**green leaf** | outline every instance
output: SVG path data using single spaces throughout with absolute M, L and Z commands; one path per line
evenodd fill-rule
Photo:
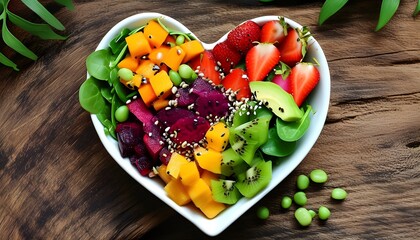
M 296 146 L 296 141 L 288 142 L 284 141 L 280 139 L 277 133 L 277 128 L 273 127 L 269 129 L 267 142 L 260 147 L 261 151 L 265 154 L 271 156 L 280 157 L 284 157 L 290 155 L 295 150 Z
M 92 53 L 87 57 L 86 61 L 86 65 L 88 73 L 92 76 L 100 80 L 108 80 L 110 75 L 110 69 L 109 65 L 111 56 L 110 55 L 109 51 L 106 49 L 102 49 L 104 50 L 99 50 Z
M 13 49 L 17 52 L 26 57 L 33 60 L 36 60 L 37 58 L 36 54 L 34 53 L 29 49 L 18 39 L 13 35 L 12 34 L 7 27 L 6 21 L 4 20 L 3 19 L 2 30 L 2 36 L 3 40 L 6 44 L 8 46 Z
M 0 63 L 8 67 L 10 67 L 14 69 L 16 71 L 20 70 L 18 69 L 16 64 L 4 55 L 1 52 L 0 54 Z
M 47 40 L 51 39 L 58 40 L 63 40 L 67 38 L 58 34 L 54 32 L 48 24 L 41 24 L 33 23 L 7 10 L 8 18 L 13 24 L 27 31 L 33 35 L 40 37 L 42 39 Z
M 68 9 L 70 10 L 74 10 L 74 8 L 73 1 L 71 0 L 56 0 L 54 1 L 64 6 Z
M 33 11 L 42 19 L 50 25 L 58 30 L 64 30 L 65 28 L 58 19 L 47 10 L 39 1 L 35 0 L 21 0 L 25 5 Z
M 79 101 L 81 106 L 87 111 L 93 114 L 98 114 L 102 112 L 103 112 L 106 107 L 106 102 L 104 98 L 102 97 L 98 82 L 95 78 L 90 77 L 82 84 L 79 90 Z
M 305 133 L 309 127 L 310 123 L 310 117 L 309 113 L 312 111 L 312 107 L 309 104 L 303 116 L 300 120 L 293 122 L 286 122 L 282 120 L 279 118 L 276 119 L 276 125 L 277 133 L 280 139 L 284 141 L 291 142 L 299 140 Z
M 382 2 L 379 19 L 378 23 L 376 27 L 375 31 L 378 31 L 384 27 L 390 20 L 393 16 L 397 10 L 399 6 L 400 0 L 383 0 Z
M 329 18 L 342 8 L 348 1 L 349 0 L 326 0 L 321 9 L 318 22 L 319 24 L 320 25 L 321 25 Z
M 420 0 L 418 0 L 418 2 L 416 8 L 413 13 L 413 17 L 417 16 L 419 14 L 420 10 Z

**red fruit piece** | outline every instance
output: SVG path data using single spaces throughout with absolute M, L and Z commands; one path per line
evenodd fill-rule
M 136 116 L 138 120 L 143 123 L 149 122 L 153 117 L 153 115 L 150 111 L 150 110 L 145 104 L 141 98 L 137 98 L 136 100 L 132 100 L 127 106 L 132 114 Z
M 179 107 L 185 107 L 195 102 L 198 96 L 195 94 L 190 94 L 189 92 L 190 88 L 179 88 L 177 91 L 177 95 L 178 93 L 179 97 L 177 97 L 177 103 Z
M 246 54 L 253 46 L 254 42 L 258 41 L 260 38 L 260 31 L 261 33 L 260 27 L 258 24 L 252 21 L 247 21 L 233 29 L 228 35 L 227 38 L 227 43 L 242 54 Z
M 306 53 L 307 47 L 307 43 L 308 39 L 311 35 L 309 31 L 305 26 L 301 29 L 297 29 L 289 28 L 288 33 L 286 37 L 279 47 L 280 52 L 282 57 L 282 61 L 291 67 L 295 65 L 303 59 Z
M 124 122 L 122 123 L 118 123 L 115 130 L 117 135 L 118 142 L 118 146 L 122 157 L 127 157 L 133 154 L 134 152 L 134 147 L 141 142 L 142 139 L 144 134 L 143 128 L 141 124 L 133 122 Z
M 173 133 L 173 137 L 171 137 L 171 141 L 179 146 L 183 146 L 183 142 L 192 143 L 197 143 L 204 138 L 205 135 L 210 126 L 209 122 L 204 118 L 199 116 L 189 117 L 179 119 L 175 124 L 173 124 L 169 131 L 170 137 Z
M 158 118 L 154 118 L 148 122 L 144 124 L 144 131 L 145 133 L 143 137 L 143 141 L 150 155 L 153 159 L 157 159 L 160 151 L 163 147 L 162 143 L 161 145 L 162 139 L 160 133 L 160 131 L 159 126 L 155 125 L 154 123 L 157 119 Z
M 289 75 L 291 70 L 289 66 L 282 62 L 279 68 L 276 68 L 275 72 L 275 76 L 273 77 L 272 82 L 275 83 L 281 87 L 282 87 L 282 89 L 289 93 L 291 93 L 291 87 Z
M 318 69 L 311 63 L 299 63 L 294 67 L 293 67 L 289 76 L 290 80 L 292 94 L 297 105 L 300 107 L 310 93 L 315 87 L 318 83 L 320 79 L 320 75 Z
M 213 50 L 213 53 L 218 65 L 220 66 L 225 74 L 228 74 L 232 68 L 238 64 L 241 59 L 241 54 L 235 49 L 227 44 L 227 42 L 223 42 L 216 44 L 216 45 Z
M 195 109 L 201 117 L 204 117 L 208 119 L 213 119 L 214 121 L 216 116 L 220 118 L 226 116 L 228 112 L 229 108 L 229 104 L 228 100 L 224 94 L 219 91 L 214 91 L 208 92 L 198 97 L 195 105 Z
M 156 116 L 154 117 L 158 120 L 157 122 L 159 127 L 163 130 L 167 127 L 169 127 L 173 125 L 178 119 L 185 117 L 194 117 L 194 113 L 188 110 L 181 108 L 172 108 L 168 109 L 163 109 L 157 112 Z
M 199 56 L 198 56 L 192 60 L 191 60 L 189 64 L 193 70 L 198 70 L 198 72 L 202 74 L 204 78 L 211 80 L 215 85 L 220 84 L 221 78 L 220 74 L 218 71 L 218 67 L 215 59 L 212 52 L 207 50 L 206 50 Z
M 131 156 L 130 159 L 131 164 L 136 167 L 139 172 L 142 176 L 146 176 L 151 172 L 153 165 L 152 161 L 147 157 L 145 156 Z
M 206 93 L 211 91 L 215 91 L 215 89 L 212 84 L 211 84 L 206 80 L 201 78 L 197 78 L 192 84 L 191 86 L 192 90 L 192 93 L 197 95 L 200 96 Z
M 259 81 L 263 80 L 272 69 L 276 65 L 277 65 L 280 59 L 280 51 L 271 43 L 259 43 L 259 44 L 251 48 L 247 54 L 245 59 L 246 63 L 246 67 L 249 79 L 249 81 Z
M 287 24 L 282 16 L 281 18 L 280 16 L 279 20 L 273 20 L 269 21 L 262 26 L 261 31 L 261 35 L 260 42 L 273 43 L 278 44 L 282 42 L 285 38 L 287 34 Z
M 172 154 L 170 150 L 166 147 L 162 148 L 162 149 L 159 154 L 159 159 L 162 164 L 167 165 L 169 162 L 170 158 Z
M 237 92 L 236 97 L 237 100 L 241 100 L 243 98 L 250 98 L 251 94 L 251 92 L 249 86 L 249 81 L 246 72 L 242 69 L 238 68 L 233 70 L 223 79 L 222 83 L 224 87 L 226 90 L 230 89 L 233 91 Z

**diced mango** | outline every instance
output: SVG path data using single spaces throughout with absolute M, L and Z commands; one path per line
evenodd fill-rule
M 201 174 L 201 177 L 210 188 L 211 186 L 211 180 L 218 180 L 218 175 L 214 173 L 207 170 L 203 170 Z
M 188 194 L 195 205 L 199 208 L 206 205 L 208 202 L 212 200 L 212 194 L 209 186 L 200 178 L 196 181 L 195 181 L 193 185 L 187 187 L 187 190 Z
M 218 122 L 218 123 L 210 127 L 205 136 L 207 141 L 207 147 L 219 152 L 223 151 L 226 147 L 229 141 L 229 130 L 226 124 L 222 122 Z
M 148 40 L 151 47 L 158 48 L 162 45 L 169 34 L 157 21 L 153 20 L 152 20 L 147 23 L 147 24 L 144 29 L 144 34 Z
M 180 180 L 176 179 L 172 179 L 164 188 L 164 189 L 169 197 L 170 198 L 176 203 L 181 206 L 186 204 L 190 202 L 192 200 L 191 199 L 185 187 L 181 182 Z
M 193 185 L 200 177 L 200 175 L 196 164 L 195 161 L 191 161 L 186 164 L 183 164 L 180 168 L 179 176 L 181 180 L 181 181 L 184 185 L 189 186 Z
M 132 85 L 138 88 L 139 88 L 142 83 L 142 79 L 143 77 L 141 75 L 135 74 L 130 82 L 131 82 Z
M 150 83 L 151 84 L 156 95 L 159 97 L 166 95 L 171 92 L 172 86 L 173 88 L 173 83 L 167 73 L 168 72 L 162 71 L 160 71 L 149 79 Z
M 207 217 L 211 219 L 215 217 L 221 212 L 225 209 L 226 209 L 226 205 L 222 203 L 217 202 L 213 200 L 211 200 L 206 204 L 199 209 L 207 216 Z
M 155 101 L 157 98 L 157 97 L 153 89 L 151 84 L 149 83 L 145 83 L 147 84 L 141 84 L 139 87 L 138 91 L 142 99 L 147 106 L 150 106 L 154 100 Z
M 178 69 L 186 53 L 185 52 L 180 46 L 173 46 L 175 47 L 171 47 L 167 54 L 164 57 L 162 61 L 165 64 L 170 68 L 175 71 L 178 71 Z
M 135 71 L 137 74 L 141 75 L 146 78 L 149 79 L 155 75 L 159 70 L 159 67 L 154 63 L 150 60 L 142 60 L 140 63 L 140 65 L 138 67 Z
M 127 43 L 130 54 L 132 57 L 139 58 L 150 53 L 151 52 L 151 48 L 149 43 L 143 32 L 137 32 L 125 38 L 125 39 Z
M 169 104 L 169 100 L 168 100 L 164 98 L 160 97 L 152 103 L 153 108 L 157 111 L 158 111 L 168 106 Z
M 168 52 L 170 48 L 169 46 L 163 45 L 158 48 L 152 50 L 150 54 L 148 55 L 148 59 L 154 63 L 160 66 L 164 57 Z
M 137 68 L 139 64 L 137 59 L 133 57 L 132 57 L 128 54 L 123 60 L 119 62 L 117 66 L 121 69 L 121 68 L 125 68 L 129 69 L 134 72 Z
M 183 156 L 175 152 L 171 155 L 171 157 L 167 166 L 167 173 L 176 179 L 178 179 L 180 170 L 180 168 L 183 164 L 187 164 L 189 161 Z
M 204 52 L 204 48 L 200 41 L 196 40 L 192 40 L 186 42 L 179 46 L 185 51 L 186 54 L 182 62 L 183 63 L 189 62 L 190 60 Z
M 209 148 L 208 149 L 201 147 L 198 147 L 194 148 L 194 156 L 200 167 L 207 170 L 217 174 L 220 174 L 221 172 L 222 156 L 221 152 L 219 152 Z
M 163 164 L 159 166 L 158 165 L 157 169 L 159 177 L 167 184 L 168 183 L 173 179 L 175 179 L 172 176 L 167 173 L 167 166 Z

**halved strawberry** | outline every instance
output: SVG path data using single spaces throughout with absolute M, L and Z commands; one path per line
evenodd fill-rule
M 279 20 L 272 20 L 267 22 L 262 26 L 261 31 L 261 35 L 260 42 L 267 42 L 272 43 L 279 44 L 284 40 L 287 35 L 287 26 L 288 26 L 284 19 L 284 17 L 279 17 Z
M 230 32 L 229 33 L 227 37 L 227 43 L 242 54 L 247 54 L 248 50 L 252 48 L 254 44 L 252 44 L 260 39 L 260 31 L 261 33 L 260 26 L 256 23 L 254 22 L 249 20 L 240 25 L 235 28 Z
M 201 55 L 196 57 L 189 62 L 189 64 L 193 70 L 198 70 L 198 72 L 202 74 L 204 78 L 211 80 L 214 84 L 218 85 L 221 81 L 221 77 L 219 72 L 218 71 L 218 66 L 216 65 L 216 61 L 211 51 L 205 50 Z
M 308 39 L 311 35 L 309 31 L 305 26 L 301 29 L 297 28 L 289 28 L 286 38 L 282 42 L 279 47 L 282 57 L 282 61 L 291 67 L 292 67 L 303 59 L 306 53 L 307 47 L 307 43 Z
M 237 69 L 233 69 L 222 81 L 222 84 L 226 90 L 230 89 L 233 91 L 238 91 L 238 92 L 235 99 L 240 100 L 243 98 L 250 98 L 251 94 L 251 92 L 249 86 L 249 81 L 246 73 L 243 69 L 239 68 L 235 68 Z
M 219 42 L 213 49 L 213 54 L 215 59 L 215 61 L 216 59 L 218 66 L 220 62 L 220 66 L 225 74 L 228 74 L 232 68 L 238 64 L 241 59 L 241 54 L 235 49 L 231 47 L 226 43 L 228 42 Z
M 318 83 L 320 79 L 320 75 L 318 69 L 311 63 L 307 63 L 301 62 L 293 67 L 289 76 L 290 80 L 291 87 L 291 91 L 296 104 L 300 107 L 307 97 L 315 87 Z
M 245 59 L 246 63 L 246 67 L 249 79 L 249 81 L 260 81 L 264 79 L 267 75 L 280 60 L 280 51 L 271 43 L 259 43 L 259 44 L 251 48 L 248 52 Z

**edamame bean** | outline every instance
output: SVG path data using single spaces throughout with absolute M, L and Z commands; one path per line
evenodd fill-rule
M 331 197 L 336 200 L 343 200 L 347 197 L 347 193 L 344 189 L 340 188 L 336 188 L 332 190 Z
M 296 219 L 302 227 L 303 226 L 308 226 L 310 225 L 312 221 L 312 217 L 308 210 L 306 208 L 300 207 L 295 211 L 294 215 Z
M 178 46 L 183 44 L 185 41 L 185 36 L 183 35 L 178 35 L 175 42 Z
M 309 186 L 310 181 L 308 177 L 305 175 L 299 175 L 297 178 L 297 185 L 298 189 L 303 190 L 307 189 Z
M 263 220 L 268 219 L 270 213 L 268 208 L 266 207 L 262 207 L 264 206 L 260 207 L 257 210 L 257 217 Z
M 192 68 L 189 65 L 185 64 L 181 64 L 179 67 L 178 72 L 181 78 L 186 80 L 190 80 L 194 72 Z
M 118 75 L 121 79 L 125 81 L 129 81 L 132 80 L 133 76 L 133 72 L 130 69 L 126 68 L 122 68 L 118 70 Z
M 125 105 L 121 105 L 123 106 L 118 107 L 116 111 L 115 112 L 115 119 L 119 122 L 124 122 L 128 119 L 129 115 L 129 110 L 127 106 Z
M 311 209 L 312 210 L 308 210 L 308 211 L 310 214 L 313 219 L 316 215 L 316 212 L 315 211 Z
M 284 196 L 282 199 L 281 203 L 281 207 L 284 209 L 289 209 L 291 207 L 292 203 L 292 199 L 288 196 Z
M 304 206 L 307 202 L 307 198 L 305 193 L 303 192 L 299 192 L 295 193 L 293 198 L 295 203 L 301 206 Z
M 169 73 L 168 73 L 171 80 L 175 86 L 179 86 L 181 84 L 182 80 L 182 79 L 178 73 L 179 72 L 177 72 L 173 70 L 169 70 Z
M 330 210 L 326 207 L 324 206 L 320 206 L 318 212 L 319 219 L 323 220 L 327 220 L 330 216 L 331 214 Z
M 309 176 L 312 181 L 316 183 L 324 183 L 328 180 L 328 176 L 326 172 L 320 169 L 316 169 L 312 171 L 311 172 Z

